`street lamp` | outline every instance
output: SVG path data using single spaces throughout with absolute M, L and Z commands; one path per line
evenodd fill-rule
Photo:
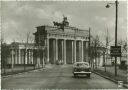
M 115 48 L 117 45 L 117 27 L 118 15 L 118 4 L 119 4 L 117 0 L 114 2 L 116 3 L 108 3 L 106 6 L 106 8 L 109 8 L 110 6 L 110 4 L 114 4 L 116 8 L 116 12 L 115 25 Z M 116 67 L 117 61 L 117 57 L 115 55 L 115 76 L 117 76 L 117 67 L 116 69 L 117 65 Z

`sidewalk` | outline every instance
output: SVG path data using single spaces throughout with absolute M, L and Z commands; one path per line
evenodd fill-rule
M 52 67 L 56 65 L 51 64 L 46 64 L 45 67 L 45 69 L 54 68 Z
M 119 69 L 119 67 L 117 67 L 117 75 L 123 77 L 127 78 L 127 71 L 125 70 Z M 110 73 L 114 75 L 115 73 L 115 67 L 113 66 L 110 66 L 106 67 L 106 72 Z M 105 71 L 104 67 L 98 67 L 99 70 Z
M 113 66 L 108 66 L 107 68 L 106 66 L 106 71 L 105 73 L 105 68 L 103 67 L 99 67 L 93 71 L 100 74 L 101 74 L 101 75 L 111 79 L 111 80 L 116 82 L 117 83 L 119 81 L 124 81 L 122 82 L 128 86 L 127 83 L 128 85 L 127 80 L 127 70 L 122 70 L 118 68 L 120 67 L 117 67 L 117 76 L 115 76 L 115 67 Z
M 1 76 L 4 76 L 16 74 L 29 71 L 32 70 L 34 70 L 34 66 L 26 66 L 24 71 L 24 66 L 14 66 L 13 70 L 10 68 L 6 68 L 4 72 L 4 69 L 1 69 Z
M 7 68 L 6 67 L 5 72 L 4 74 L 4 69 L 1 69 L 1 76 L 15 75 L 16 74 L 27 72 L 34 70 L 35 70 L 42 69 L 43 68 L 44 69 L 48 69 L 53 68 L 53 65 L 49 64 L 46 64 L 44 68 L 42 67 L 39 68 L 35 67 L 35 69 L 34 68 L 34 66 L 26 66 L 24 71 L 24 66 L 14 66 L 13 71 L 11 68 Z

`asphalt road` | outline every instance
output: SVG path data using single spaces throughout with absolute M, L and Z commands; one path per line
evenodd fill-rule
M 59 66 L 53 65 L 55 66 L 50 66 L 48 67 L 44 70 L 41 69 L 41 70 L 32 71 L 30 72 L 17 75 L 10 76 L 6 78 L 1 78 L 1 88 L 4 89 L 43 89 L 41 88 L 46 89 L 118 89 L 118 85 L 108 80 L 93 73 L 91 74 L 91 78 L 84 77 L 74 78 L 72 72 L 72 66 L 70 65 L 65 65 Z M 123 89 L 123 86 L 122 88 L 119 89 Z

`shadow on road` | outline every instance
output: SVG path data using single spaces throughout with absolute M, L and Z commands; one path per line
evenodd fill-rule
M 72 76 L 72 78 L 79 79 L 84 79 L 82 78 L 87 79 L 91 79 L 91 77 L 83 76 L 78 76 L 76 77 Z

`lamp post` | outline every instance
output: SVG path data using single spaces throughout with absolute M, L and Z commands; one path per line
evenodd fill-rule
M 92 61 L 90 61 L 91 60 L 90 55 L 90 41 L 91 43 L 90 39 L 91 33 L 90 35 L 91 29 L 89 26 L 89 52 L 88 50 L 89 59 L 89 64 L 92 64 Z
M 115 4 L 116 8 L 116 12 L 115 25 L 115 48 L 117 45 L 117 28 L 118 16 L 118 4 L 119 4 L 117 0 L 114 2 L 116 3 L 108 3 L 106 6 L 106 8 L 109 8 L 110 6 L 110 4 Z M 115 55 L 115 76 L 117 76 L 117 64 L 116 66 L 117 62 L 117 57 Z

